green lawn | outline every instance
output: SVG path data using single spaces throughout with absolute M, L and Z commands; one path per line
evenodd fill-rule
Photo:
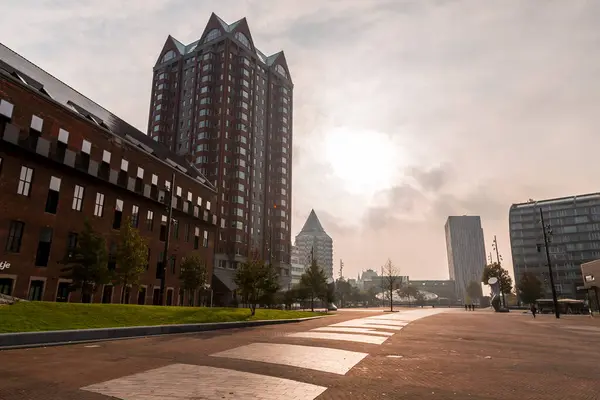
M 287 311 L 263 309 L 256 309 L 256 316 L 250 317 L 250 309 L 231 308 L 167 307 L 112 304 L 91 304 L 40 302 L 19 302 L 12 305 L 0 306 L 0 333 L 76 329 L 161 325 L 259 320 L 290 319 L 316 316 L 324 314 L 301 311 Z

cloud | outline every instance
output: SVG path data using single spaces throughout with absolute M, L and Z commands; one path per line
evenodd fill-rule
M 212 11 L 231 23 L 246 15 L 257 47 L 269 54 L 284 49 L 295 85 L 294 95 L 293 234 L 300 229 L 310 209 L 315 208 L 333 235 L 336 258 L 344 258 L 348 274 L 379 265 L 390 257 L 416 278 L 447 278 L 443 225 L 448 215 L 477 214 L 482 216 L 486 237 L 497 235 L 505 260 L 510 259 L 507 215 L 510 203 L 597 191 L 598 110 L 600 106 L 600 55 L 597 50 L 600 39 L 600 2 L 545 1 L 542 8 L 536 0 L 518 2 L 465 0 L 409 1 L 311 0 L 295 3 L 272 0 L 224 0 L 216 3 L 169 0 L 104 1 L 100 2 L 23 0 L 4 6 L 0 35 L 4 43 L 144 131 L 147 123 L 152 67 L 168 33 L 187 43 L 198 39 Z M 400 154 L 406 154 L 396 180 L 377 192 L 356 194 L 345 191 L 346 183 L 331 169 L 331 161 L 323 151 L 326 136 L 339 127 L 360 132 L 378 132 L 389 137 Z M 364 160 L 356 159 L 357 164 L 368 168 Z

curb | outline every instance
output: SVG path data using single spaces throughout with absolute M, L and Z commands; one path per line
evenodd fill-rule
M 301 322 L 325 317 L 323 315 L 313 317 L 278 320 L 239 321 L 231 322 L 148 326 L 143 326 L 70 330 L 11 333 L 0 334 L 0 350 L 66 345 L 71 344 L 114 340 L 173 334 L 180 334 L 202 332 L 217 330 L 253 327 Z

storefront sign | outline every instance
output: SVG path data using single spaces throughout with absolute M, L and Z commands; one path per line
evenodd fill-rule
M 0 271 L 4 270 L 5 269 L 9 269 L 11 265 L 9 262 L 3 261 L 1 262 L 0 263 Z

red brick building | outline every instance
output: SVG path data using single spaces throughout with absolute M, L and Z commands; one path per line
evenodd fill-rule
M 165 303 L 180 304 L 185 300 L 180 292 L 179 267 L 182 258 L 195 252 L 205 260 L 211 277 L 217 226 L 221 224 L 213 209 L 216 199 L 216 190 L 193 165 L 152 140 L 141 132 L 4 46 L 0 44 L 0 244 L 0 293 L 33 300 L 58 301 L 80 301 L 80 293 L 69 293 L 61 262 L 76 243 L 85 219 L 89 220 L 93 228 L 105 237 L 110 255 L 114 253 L 116 236 L 127 217 L 147 240 L 149 248 L 147 271 L 143 275 L 140 286 L 128 289 L 132 303 L 157 304 L 169 208 L 164 204 L 169 194 L 173 194 L 170 243 L 165 278 Z M 120 302 L 121 288 L 105 284 L 93 297 L 92 302 Z
M 188 155 L 191 160 L 219 191 L 215 212 L 226 221 L 225 226 L 219 230 L 215 258 L 215 274 L 224 285 L 234 289 L 232 278 L 239 263 L 243 263 L 250 252 L 257 251 L 264 260 L 273 264 L 279 272 L 282 286 L 287 288 L 290 278 L 292 192 L 293 84 L 284 51 L 266 55 L 257 48 L 245 17 L 229 25 L 213 13 L 196 41 L 186 45 L 169 35 L 154 65 L 148 127 L 149 136 L 180 154 Z

